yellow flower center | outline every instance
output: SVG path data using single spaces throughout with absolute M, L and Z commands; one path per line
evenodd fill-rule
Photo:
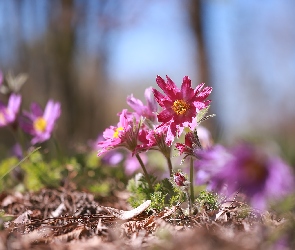
M 118 127 L 115 131 L 113 135 L 113 138 L 118 138 L 119 136 L 119 132 L 122 131 L 123 131 L 123 127 Z
M 34 122 L 33 125 L 34 129 L 39 132 L 44 132 L 46 129 L 47 124 L 46 120 L 42 117 L 38 117 Z
M 182 115 L 185 114 L 188 109 L 189 109 L 190 105 L 186 102 L 183 100 L 175 100 L 172 107 L 173 111 L 178 115 Z

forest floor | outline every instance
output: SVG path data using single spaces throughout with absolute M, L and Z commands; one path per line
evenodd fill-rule
M 132 209 L 126 201 L 128 193 L 116 191 L 114 196 L 101 199 L 95 199 L 93 194 L 62 188 L 58 189 L 43 189 L 38 192 L 16 193 L 4 193 L 0 195 L 1 214 L 0 249 L 111 249 L 206 249 L 276 249 L 277 240 L 276 233 L 284 224 L 284 219 L 280 219 L 268 212 L 262 214 L 252 209 L 244 212 L 242 202 L 234 201 L 225 203 L 215 211 L 206 210 L 196 211 L 191 215 L 186 215 L 185 210 L 182 205 L 171 207 L 158 212 L 152 211 L 147 212 L 149 201 L 145 202 L 136 209 Z

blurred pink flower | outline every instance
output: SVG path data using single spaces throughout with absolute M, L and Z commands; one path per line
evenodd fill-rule
M 163 111 L 158 114 L 158 121 L 162 123 L 160 126 L 168 126 L 174 136 L 176 136 L 179 129 L 180 128 L 184 127 L 184 123 L 191 123 L 198 113 L 201 110 L 205 108 L 210 104 L 210 100 L 205 100 L 209 95 L 213 91 L 211 87 L 204 87 L 204 83 L 200 84 L 194 89 L 191 88 L 191 81 L 188 76 L 183 77 L 183 82 L 180 89 L 178 89 L 174 82 L 166 75 L 167 83 L 158 75 L 156 79 L 158 85 L 163 91 L 166 95 L 162 94 L 157 89 L 152 89 L 156 100 L 163 109 Z
M 210 148 L 213 144 L 213 142 L 210 131 L 206 128 L 203 126 L 199 125 L 197 128 L 197 132 L 200 142 L 201 145 L 203 149 L 205 149 Z
M 141 169 L 141 166 L 138 161 L 135 157 L 134 158 L 130 152 L 129 155 L 128 153 L 124 162 L 125 173 L 128 175 L 132 175 L 133 174 L 139 169 Z M 141 154 L 141 158 L 144 164 L 146 165 L 148 161 L 147 155 L 143 153 Z
M 33 136 L 31 142 L 34 146 L 34 144 L 43 142 L 50 139 L 56 120 L 60 117 L 61 111 L 60 103 L 49 100 L 43 112 L 42 108 L 36 103 L 32 103 L 30 108 L 31 112 L 24 111 L 22 116 L 20 120 L 20 125 L 23 130 L 27 133 Z
M 12 155 L 16 157 L 20 160 L 23 158 L 23 152 L 20 144 L 18 143 L 17 143 L 12 147 L 11 151 Z
M 14 122 L 19 111 L 20 106 L 21 102 L 21 95 L 11 94 L 9 98 L 7 106 L 0 102 L 0 127 L 2 127 Z
M 141 167 L 138 161 L 135 157 L 133 157 L 132 153 L 128 152 L 123 152 L 116 149 L 109 151 L 104 154 L 101 159 L 102 163 L 112 166 L 116 167 L 118 164 L 122 163 L 124 167 L 126 175 L 131 175 L 139 169 L 141 168 Z M 141 158 L 144 164 L 146 164 L 148 160 L 146 154 L 142 153 Z
M 101 159 L 102 163 L 107 164 L 112 166 L 116 166 L 124 159 L 124 155 L 123 152 L 120 152 L 116 150 L 111 150 L 113 151 L 107 151 L 109 152 L 105 153 Z
M 196 151 L 195 156 L 199 159 L 195 161 L 196 174 L 195 177 L 195 184 L 198 185 L 208 184 L 208 189 L 212 189 L 212 179 L 214 176 L 219 174 L 219 172 L 222 172 L 227 163 L 231 160 L 233 156 L 231 154 L 226 148 L 221 145 L 217 144 L 207 149 Z
M 277 156 L 268 154 L 261 149 L 247 143 L 243 143 L 234 147 L 230 152 L 230 157 L 226 154 L 221 154 L 217 151 L 213 154 L 213 150 L 209 150 L 208 153 L 204 152 L 199 155 L 201 159 L 198 164 L 201 169 L 208 169 L 216 167 L 216 171 L 211 171 L 211 178 L 212 188 L 219 192 L 225 185 L 227 188 L 227 193 L 230 194 L 239 191 L 247 195 L 252 206 L 259 209 L 264 209 L 268 200 L 280 198 L 291 192 L 294 187 L 294 177 L 289 167 Z
M 138 115 L 148 119 L 152 122 L 156 122 L 157 118 L 156 114 L 157 108 L 157 103 L 154 98 L 152 91 L 152 87 L 145 89 L 145 98 L 147 103 L 146 107 L 145 104 L 144 106 L 141 100 L 134 98 L 132 94 L 131 95 L 127 97 L 127 103 L 136 113 Z

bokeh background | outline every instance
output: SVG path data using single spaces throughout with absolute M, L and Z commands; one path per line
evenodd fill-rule
M 150 86 L 156 87 L 155 79 L 157 74 L 163 77 L 168 74 L 179 87 L 184 76 L 189 75 L 194 86 L 202 82 L 213 88 L 211 112 L 218 115 L 205 124 L 210 128 L 215 138 L 227 142 L 239 137 L 261 138 L 277 145 L 281 148 L 284 155 L 294 166 L 295 117 L 295 1 L 289 0 L 135 0 L 0 0 L 0 68 L 4 74 L 11 72 L 15 75 L 25 72 L 29 77 L 21 91 L 23 98 L 22 108 L 27 109 L 32 101 L 38 102 L 44 107 L 49 98 L 62 102 L 62 115 L 58 122 L 55 136 L 65 152 L 72 152 L 90 140 L 96 138 L 104 129 L 118 120 L 117 113 L 127 107 L 126 96 L 132 93 L 139 98 L 143 98 L 144 89 Z M 12 136 L 3 127 L 0 131 L 0 148 L 11 147 L 14 143 Z

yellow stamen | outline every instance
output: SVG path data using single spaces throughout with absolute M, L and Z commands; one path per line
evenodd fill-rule
M 123 131 L 123 127 L 118 127 L 115 131 L 113 135 L 113 138 L 118 138 L 119 136 L 119 132 L 122 131 Z
M 34 129 L 38 131 L 39 132 L 44 132 L 46 129 L 47 124 L 46 120 L 42 117 L 38 117 L 34 122 L 33 125 Z
M 178 100 L 174 101 L 172 108 L 177 115 L 181 115 L 185 114 L 188 109 L 189 109 L 190 105 L 191 104 L 189 104 L 183 100 Z

